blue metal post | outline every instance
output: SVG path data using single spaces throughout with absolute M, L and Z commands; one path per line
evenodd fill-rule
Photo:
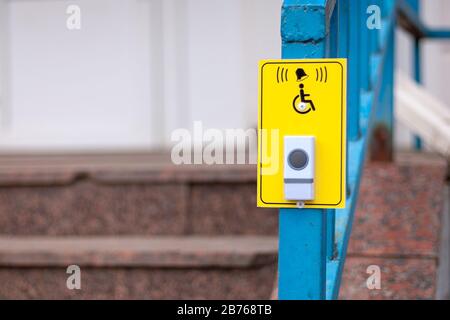
M 370 42 L 370 52 L 372 52 L 373 53 L 378 51 L 379 47 L 379 40 L 378 36 L 379 30 L 380 29 L 374 28 L 369 31 L 371 41 Z M 381 12 L 382 10 L 381 1 L 379 0 L 371 0 L 370 3 L 370 5 L 374 5 L 378 7 Z M 366 12 L 367 14 L 370 12 Z M 380 11 L 380 15 L 381 17 L 381 13 Z
M 420 83 L 422 82 L 421 69 L 421 40 L 417 37 L 414 42 L 414 64 L 413 68 L 414 72 L 414 75 L 416 82 Z M 422 140 L 419 136 L 415 136 L 414 139 L 414 145 L 416 150 L 422 150 Z
M 349 16 L 350 12 L 350 0 L 341 0 L 337 2 L 337 7 L 335 10 L 335 16 L 337 16 L 338 25 L 337 27 L 339 31 L 336 38 L 337 40 L 337 57 L 342 58 L 348 58 L 349 49 L 350 25 Z
M 422 82 L 421 67 L 421 39 L 416 37 L 414 41 L 413 59 L 414 59 L 413 63 L 414 63 L 413 67 L 414 77 L 417 82 L 420 83 Z M 415 12 L 418 17 L 419 17 L 419 15 L 420 5 L 418 0 L 409 0 L 406 2 L 408 2 L 410 6 Z M 414 146 L 416 150 L 422 150 L 422 141 L 420 137 L 415 135 L 414 140 Z
M 392 152 L 394 136 L 394 97 L 395 75 L 395 31 L 390 34 L 387 45 L 385 55 L 385 62 L 383 68 L 383 72 L 382 76 L 383 78 L 383 92 L 381 93 L 383 97 L 383 104 L 381 107 L 383 115 L 382 120 L 387 129 L 389 134 L 391 154 L 390 157 L 393 158 Z M 394 25 L 393 30 L 395 30 L 395 21 L 394 20 Z
M 354 73 L 349 72 L 347 81 L 349 81 L 347 85 L 351 85 L 351 75 L 358 77 L 358 73 L 356 70 L 356 65 L 352 65 L 353 61 L 351 61 L 350 51 L 355 43 L 350 44 L 350 39 L 354 36 L 352 29 L 354 27 L 351 21 L 351 0 L 342 0 L 337 2 L 337 11 L 335 8 L 335 14 L 338 18 L 338 29 L 339 31 L 337 35 L 337 56 L 340 58 L 348 58 L 348 69 L 354 68 Z M 359 133 L 359 94 L 355 94 L 358 100 L 351 106 L 350 95 L 347 96 L 347 108 L 349 109 L 347 113 L 347 137 L 349 137 L 346 142 L 346 158 L 348 159 L 349 156 L 348 139 L 358 139 Z M 339 254 L 336 238 L 336 219 L 337 211 L 332 209 L 332 214 L 329 214 L 328 220 L 328 260 L 332 261 L 338 258 Z M 347 161 L 346 166 L 346 179 L 347 183 L 346 190 L 347 195 L 350 195 L 351 191 L 348 176 L 349 170 Z M 352 58 L 358 59 L 356 47 Z M 331 293 L 327 291 L 327 298 L 332 297 Z M 327 273 L 327 280 L 329 277 L 329 273 Z
M 327 210 L 320 210 L 280 209 L 279 218 L 279 300 L 317 300 L 326 298 L 326 264 Z
M 348 139 L 354 141 L 360 137 L 360 122 L 359 118 L 360 110 L 360 89 L 359 85 L 360 81 L 360 74 L 359 69 L 361 65 L 359 52 L 360 24 L 359 16 L 360 8 L 360 1 L 344 0 L 348 2 L 349 10 L 349 27 L 348 62 L 348 86 L 349 84 L 348 93 Z
M 360 18 L 359 24 L 357 28 L 360 30 L 360 62 L 359 66 L 360 74 L 360 82 L 362 90 L 366 92 L 370 90 L 370 35 L 369 30 L 367 27 L 367 14 L 368 0 L 359 0 L 358 2 L 360 6 L 358 17 Z
M 332 260 L 335 258 L 336 254 L 335 231 L 336 211 L 335 209 L 329 209 L 327 210 L 326 211 L 326 224 L 327 222 L 326 229 L 327 234 L 326 237 L 326 254 L 328 261 Z
M 408 3 L 411 8 L 416 12 L 420 11 L 419 10 L 419 0 L 407 0 Z
M 300 209 L 280 209 L 279 218 L 279 299 L 286 300 L 313 300 L 326 298 L 326 272 L 327 252 L 333 242 L 327 240 L 331 231 L 326 230 L 332 225 L 328 219 L 329 214 L 328 210 Z M 283 44 L 282 56 L 286 59 L 299 58 L 322 58 L 326 56 L 330 49 L 327 42 L 327 37 L 329 29 L 329 13 L 333 11 L 334 1 L 318 0 L 313 2 L 304 0 L 285 0 L 282 9 L 282 24 L 281 28 Z

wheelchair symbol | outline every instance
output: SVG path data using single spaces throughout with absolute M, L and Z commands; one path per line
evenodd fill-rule
M 306 98 L 310 97 L 310 94 L 306 94 L 304 90 L 304 84 L 300 84 L 300 94 L 295 97 L 293 101 L 293 106 L 295 111 L 300 114 L 306 114 L 310 112 L 311 111 L 315 111 L 315 106 L 313 100 Z

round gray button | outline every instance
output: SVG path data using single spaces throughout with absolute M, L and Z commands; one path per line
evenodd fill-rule
M 305 168 L 308 165 L 309 159 L 308 155 L 304 150 L 300 149 L 296 149 L 291 152 L 288 157 L 288 163 L 291 168 L 295 170 L 301 170 Z

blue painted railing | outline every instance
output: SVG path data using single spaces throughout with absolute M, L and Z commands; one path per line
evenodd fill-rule
M 282 7 L 281 31 L 282 35 L 282 55 L 284 59 L 337 57 L 348 58 L 348 108 L 347 121 L 348 125 L 347 158 L 347 208 L 339 210 L 297 209 L 280 209 L 279 218 L 279 287 L 278 294 L 280 299 L 336 299 L 338 295 L 354 213 L 358 197 L 359 186 L 365 159 L 370 144 L 372 157 L 384 160 L 392 160 L 395 29 L 398 23 L 415 36 L 415 78 L 420 81 L 420 39 L 427 37 L 437 38 L 450 37 L 450 32 L 442 30 L 430 30 L 424 26 L 418 16 L 418 0 L 285 0 Z M 381 29 L 368 29 L 367 22 L 369 16 L 375 12 L 369 10 L 373 4 L 381 9 Z

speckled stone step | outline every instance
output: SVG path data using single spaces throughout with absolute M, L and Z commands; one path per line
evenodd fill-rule
M 170 163 L 170 156 L 166 154 L 130 154 L 124 155 L 44 156 L 7 156 L 0 158 L 0 235 L 95 235 L 196 235 L 277 235 L 277 219 L 276 210 L 258 209 L 255 205 L 255 166 L 175 166 Z
M 443 212 L 445 183 L 447 171 L 446 162 L 435 156 L 405 153 L 397 155 L 397 163 L 371 163 L 366 166 L 360 190 L 360 196 L 349 245 L 347 262 L 345 267 L 340 299 L 434 299 L 437 288 L 437 271 L 439 263 L 439 254 L 441 227 L 441 217 Z M 381 267 L 381 290 L 368 290 L 366 283 L 368 277 L 367 268 L 372 265 Z
M 0 299 L 170 299 L 269 299 L 273 288 L 277 253 L 277 237 L 258 237 L 235 236 L 231 237 L 41 237 L 0 237 Z M 73 264 L 81 267 L 81 290 L 69 290 L 66 285 L 67 276 L 66 268 Z

